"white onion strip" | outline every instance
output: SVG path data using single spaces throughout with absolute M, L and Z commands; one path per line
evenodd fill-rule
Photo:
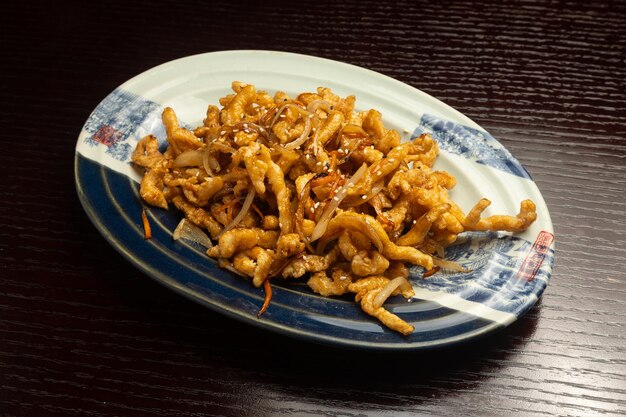
M 311 131 L 311 118 L 305 116 L 305 125 L 302 134 L 295 140 L 284 145 L 284 149 L 296 149 L 306 141 Z
M 351 197 L 349 201 L 345 202 L 349 206 L 358 206 L 369 201 L 374 198 L 377 194 L 381 192 L 384 187 L 384 180 L 381 180 L 372 185 L 370 192 L 366 195 L 362 196 L 357 196 Z
M 212 247 L 213 245 L 210 239 L 201 228 L 194 224 L 190 221 L 185 218 L 183 218 L 179 223 L 173 233 L 173 240 L 180 240 L 178 239 L 186 240 L 197 243 L 208 249 Z
M 210 165 L 210 158 L 211 156 L 209 148 L 207 147 L 204 152 L 202 156 L 202 164 L 204 168 L 208 175 L 213 176 L 215 175 Z
M 239 212 L 232 222 L 225 226 L 221 233 L 216 237 L 218 238 L 226 232 L 232 229 L 237 226 L 249 211 L 256 193 L 254 187 L 250 187 L 250 191 L 248 193 L 240 211 Z
M 335 195 L 331 200 L 330 204 L 327 205 L 312 233 L 310 239 L 310 243 L 322 237 L 326 231 L 329 222 L 333 214 L 343 200 L 347 196 L 348 190 L 356 185 L 365 175 L 368 170 L 368 166 L 364 163 L 355 173 L 343 186 L 339 188 Z
M 270 130 L 272 128 L 280 116 L 286 108 L 292 108 L 296 110 L 304 117 L 306 117 L 311 114 L 309 111 L 292 103 L 288 103 L 283 105 L 279 108 L 278 109 L 271 122 L 269 126 Z
M 380 308 L 383 304 L 391 295 L 398 287 L 404 287 L 405 290 L 411 288 L 411 285 L 406 278 L 402 276 L 399 276 L 389 281 L 375 297 L 373 303 L 374 308 Z
M 192 150 L 187 150 L 179 154 L 174 161 L 172 166 L 175 168 L 190 166 L 199 166 L 203 164 L 203 155 L 204 155 L 203 151 L 196 149 Z

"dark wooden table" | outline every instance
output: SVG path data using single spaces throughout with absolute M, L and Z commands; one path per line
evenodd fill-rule
M 617 416 L 626 414 L 626 95 L 626 5 L 623 1 L 385 2 L 376 1 L 316 2 L 151 2 L 139 0 L 120 2 L 5 3 L 2 15 L 2 99 L 0 240 L 0 416 L 72 416 L 167 415 L 466 416 Z M 135 269 L 104 241 L 83 212 L 74 187 L 74 148 L 80 128 L 97 103 L 122 82 L 153 66 L 186 55 L 228 49 L 266 49 L 305 53 L 355 64 L 389 75 L 439 98 L 472 118 L 500 140 L 528 169 L 545 197 L 555 225 L 557 251 L 553 277 L 541 301 L 522 319 L 497 334 L 471 344 L 445 350 L 396 354 L 337 350 L 279 336 L 224 317 L 176 295 Z

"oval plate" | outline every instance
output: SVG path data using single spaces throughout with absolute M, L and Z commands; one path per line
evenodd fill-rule
M 491 332 L 511 323 L 528 311 L 544 291 L 551 273 L 554 251 L 553 229 L 547 207 L 537 187 L 523 167 L 502 145 L 470 119 L 429 95 L 389 77 L 355 66 L 310 56 L 270 51 L 225 51 L 182 58 L 148 70 L 118 87 L 97 106 L 84 125 L 77 141 L 75 164 L 76 187 L 84 209 L 101 234 L 133 264 L 157 281 L 217 311 L 264 328 L 313 341 L 352 347 L 395 350 L 439 347 L 468 340 Z M 352 298 L 325 298 L 311 292 L 304 280 L 275 281 L 272 304 L 260 320 L 256 316 L 265 295 L 248 281 L 218 266 L 199 246 L 172 241 L 172 233 L 182 215 L 174 209 L 166 210 L 147 208 L 153 232 L 152 240 L 144 240 L 140 213 L 143 206 L 138 194 L 140 175 L 129 163 L 131 153 L 139 139 L 150 132 L 164 142 L 165 136 L 160 114 L 166 105 L 174 108 L 184 126 L 193 127 L 201 124 L 208 104 L 231 92 L 230 85 L 235 80 L 251 83 L 271 93 L 280 90 L 292 95 L 322 86 L 329 87 L 340 96 L 356 95 L 358 110 L 374 108 L 382 112 L 386 127 L 397 129 L 406 140 L 428 131 L 439 143 L 442 152 L 435 167 L 450 172 L 459 182 L 449 195 L 467 212 L 482 196 L 493 202 L 484 214 L 516 214 L 522 199 L 530 198 L 537 204 L 538 220 L 524 233 L 513 235 L 506 233 L 474 233 L 461 235 L 457 244 L 446 250 L 446 258 L 455 260 L 473 272 L 467 273 L 437 273 L 427 279 L 421 279 L 422 268 L 411 269 L 411 280 L 417 295 L 410 303 L 396 296 L 385 304 L 387 308 L 415 326 L 415 332 L 406 337 L 385 328 L 362 311 Z

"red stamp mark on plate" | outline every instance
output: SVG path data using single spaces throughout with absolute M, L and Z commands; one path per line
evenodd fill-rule
M 525 259 L 518 271 L 518 276 L 527 280 L 528 281 L 532 281 L 537 273 L 543 262 L 551 244 L 554 240 L 554 234 L 545 231 L 541 231 L 537 237 Z
M 106 146 L 109 147 L 113 146 L 123 138 L 122 133 L 117 130 L 109 125 L 102 125 L 98 130 L 92 137 L 92 140 L 101 143 Z

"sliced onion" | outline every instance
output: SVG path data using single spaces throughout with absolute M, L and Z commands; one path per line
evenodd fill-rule
M 207 235 L 202 229 L 185 218 L 183 218 L 179 223 L 173 233 L 173 239 L 176 240 L 182 239 L 197 243 L 208 249 L 212 247 L 213 245 L 210 239 Z
M 177 168 L 189 166 L 202 166 L 203 162 L 204 151 L 197 149 L 195 150 L 187 150 L 183 152 L 177 156 L 173 163 L 173 167 Z
M 433 260 L 433 264 L 442 268 L 456 272 L 470 272 L 471 270 L 462 267 L 459 263 L 452 261 L 438 258 L 433 256 L 432 258 Z
M 311 118 L 305 116 L 305 125 L 303 131 L 299 137 L 293 141 L 286 144 L 284 146 L 285 149 L 295 149 L 302 145 L 308 138 L 309 134 L 310 134 L 312 125 L 311 124 Z
M 312 101 L 308 104 L 306 110 L 312 113 L 315 113 L 317 109 L 321 108 L 327 113 L 334 109 L 334 108 L 333 104 L 325 100 L 320 99 Z
M 355 124 L 347 124 L 343 127 L 342 132 L 342 134 L 346 134 L 350 136 L 362 136 L 367 138 L 369 135 L 362 127 Z
M 227 144 L 220 142 L 214 141 L 216 142 L 211 142 L 210 147 L 218 151 L 229 153 L 235 153 L 236 151 L 234 148 Z
M 411 285 L 406 278 L 402 276 L 398 276 L 387 283 L 385 287 L 374 297 L 373 304 L 374 308 L 380 308 L 383 304 L 399 286 L 406 290 L 411 288 Z
M 303 117 L 306 117 L 311 114 L 309 111 L 292 103 L 288 103 L 283 105 L 279 108 L 278 109 L 271 122 L 269 125 L 270 130 L 271 129 L 277 121 L 278 119 L 285 109 L 290 108 L 297 110 Z
M 217 160 L 213 156 L 208 148 L 207 148 L 202 156 L 202 164 L 205 170 L 210 176 L 214 176 L 221 169 Z
M 347 206 L 357 206 L 367 202 L 373 198 L 379 193 L 381 192 L 384 187 L 384 180 L 381 180 L 373 184 L 369 193 L 365 195 L 365 199 L 363 196 L 355 196 L 351 197 L 349 202 L 347 202 Z
M 346 196 L 349 189 L 357 184 L 365 175 L 368 169 L 367 165 L 364 163 L 355 173 L 343 186 L 339 188 L 337 192 L 326 207 L 314 229 L 309 240 L 312 242 L 320 238 L 325 232 L 332 215 Z
M 254 187 L 250 187 L 250 191 L 248 193 L 240 211 L 239 212 L 232 222 L 225 226 L 221 233 L 216 237 L 218 238 L 226 232 L 232 229 L 240 223 L 242 219 L 243 219 L 250 209 L 254 198 L 256 193 Z

